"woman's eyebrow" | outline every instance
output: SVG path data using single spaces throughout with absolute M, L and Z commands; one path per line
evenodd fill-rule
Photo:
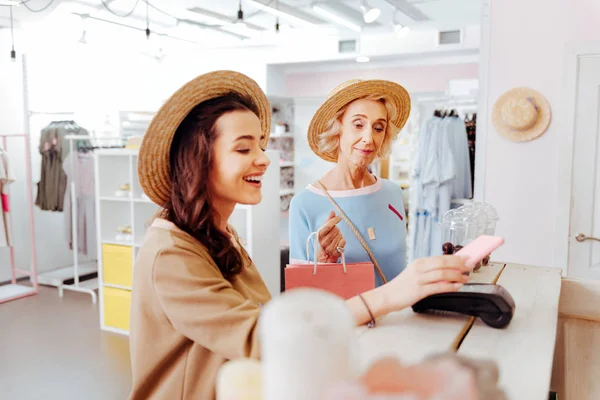
M 367 119 L 369 118 L 366 115 L 362 114 L 356 114 L 351 117 L 353 118 L 358 116 L 359 117 L 361 117 Z M 387 123 L 387 119 L 383 118 L 379 118 L 377 121 L 382 121 Z
M 255 137 L 252 135 L 243 135 L 238 137 L 233 141 L 236 142 L 237 142 L 241 140 L 255 140 Z

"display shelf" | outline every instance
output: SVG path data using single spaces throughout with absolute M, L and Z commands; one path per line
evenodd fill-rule
M 117 149 L 102 149 L 102 157 L 98 158 L 98 167 L 103 173 L 98 176 L 97 192 L 100 198 L 123 199 L 130 197 L 131 175 L 131 171 L 130 160 L 131 152 L 127 150 L 121 150 L 126 154 L 119 154 Z
M 133 266 L 136 254 L 134 245 L 144 233 L 136 230 L 136 221 L 143 217 L 136 214 L 145 212 L 141 207 L 135 207 L 145 201 L 141 196 L 141 191 L 137 182 L 137 167 L 136 163 L 138 150 L 132 149 L 99 149 L 95 152 L 97 192 L 101 194 L 97 202 L 96 210 L 97 214 L 98 246 L 98 280 L 100 303 L 100 323 L 101 329 L 112 332 L 124 334 L 128 334 L 128 318 L 120 315 L 129 304 Z M 117 237 L 125 226 L 129 231 L 127 240 Z M 123 191 L 123 185 L 127 185 L 127 190 Z
M 132 211 L 130 205 L 131 201 L 129 198 L 128 201 L 108 202 L 100 201 L 100 208 L 103 210 L 111 210 L 102 214 L 100 236 L 100 240 L 104 242 L 113 241 L 120 242 L 129 240 L 117 236 L 122 234 L 120 230 L 132 227 Z
M 294 170 L 295 164 L 294 155 L 295 151 L 294 134 L 295 106 L 293 98 L 289 98 L 276 96 L 267 96 L 271 105 L 273 130 L 270 135 L 269 143 L 267 148 L 279 151 L 280 183 L 280 211 L 287 211 L 291 197 L 294 195 Z

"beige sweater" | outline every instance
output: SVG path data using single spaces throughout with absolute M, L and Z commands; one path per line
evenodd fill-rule
M 217 371 L 226 360 L 244 357 L 259 357 L 258 333 L 257 324 L 260 306 L 270 300 L 270 295 L 254 264 L 245 269 L 231 282 L 225 280 L 204 246 L 192 237 L 164 219 L 156 219 L 148 231 L 135 263 L 131 307 L 130 347 L 133 383 L 130 399 L 214 399 Z

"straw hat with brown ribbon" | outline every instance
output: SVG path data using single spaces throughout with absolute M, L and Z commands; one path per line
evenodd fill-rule
M 382 80 L 363 80 L 354 79 L 345 82 L 334 88 L 327 98 L 314 115 L 309 125 L 308 132 L 308 141 L 310 146 L 314 153 L 326 161 L 337 162 L 338 154 L 330 152 L 322 152 L 319 147 L 319 136 L 327 130 L 336 113 L 344 106 L 357 99 L 371 95 L 383 95 L 387 100 L 391 102 L 396 111 L 396 115 L 392 116 L 388 123 L 392 125 L 392 131 L 398 131 L 403 128 L 409 116 L 411 107 L 410 97 L 407 91 L 400 85 L 390 81 Z
M 497 132 L 504 137 L 512 141 L 519 142 L 532 140 L 542 135 L 549 125 L 551 117 L 551 112 L 549 104 L 542 94 L 533 89 L 525 87 L 518 87 L 508 91 L 498 98 L 493 107 L 492 114 L 492 122 Z
M 174 135 L 180 124 L 193 108 L 206 101 L 214 98 L 233 93 L 237 94 L 253 103 L 258 110 L 258 116 L 265 139 L 263 145 L 267 144 L 270 132 L 271 114 L 269 102 L 264 93 L 256 82 L 242 73 L 231 71 L 216 71 L 201 75 L 188 82 L 179 89 L 167 100 L 154 117 L 145 134 L 139 151 L 138 172 L 139 181 L 144 192 L 153 202 L 160 206 L 166 204 L 170 195 L 171 186 L 170 171 L 170 149 Z

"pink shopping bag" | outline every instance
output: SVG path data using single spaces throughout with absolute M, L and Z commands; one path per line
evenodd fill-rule
M 307 260 L 310 260 L 309 249 L 310 240 L 314 235 L 314 251 L 315 259 L 313 263 L 308 262 L 303 264 L 288 264 L 285 270 L 285 289 L 290 290 L 295 288 L 306 287 L 314 288 L 324 290 L 340 296 L 344 299 L 348 299 L 360 293 L 373 289 L 375 286 L 375 271 L 373 262 L 346 263 L 343 248 L 337 248 L 342 255 L 341 259 L 342 263 L 318 263 L 316 258 L 318 253 L 318 240 L 316 236 L 319 232 L 314 232 L 307 240 Z

